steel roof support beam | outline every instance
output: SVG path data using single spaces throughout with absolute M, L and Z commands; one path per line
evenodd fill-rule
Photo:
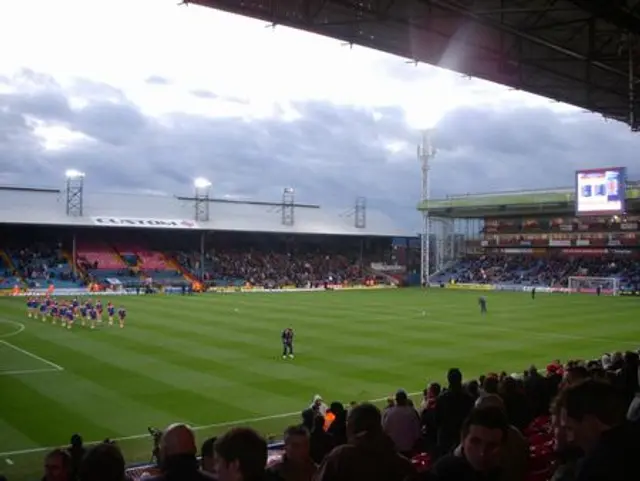
M 508 33 L 522 38 L 530 42 L 547 48 L 567 56 L 578 60 L 587 61 L 588 59 L 585 55 L 555 44 L 554 43 L 527 33 L 517 28 L 506 25 L 502 25 L 498 22 L 476 15 L 454 0 L 429 0 L 429 2 L 443 9 L 455 11 L 484 25 L 497 29 L 501 29 Z M 610 66 L 598 61 L 592 62 L 593 66 L 616 75 L 626 78 L 627 72 Z
M 621 8 L 612 0 L 572 0 L 572 2 L 584 10 L 593 14 L 622 29 L 636 34 L 640 34 L 640 19 L 629 11 Z

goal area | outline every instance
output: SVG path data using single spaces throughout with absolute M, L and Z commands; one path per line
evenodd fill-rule
M 601 295 L 611 295 L 616 296 L 619 292 L 619 283 L 617 278 L 613 277 L 598 277 L 578 276 L 568 277 L 568 292 L 570 293 L 597 294 L 599 287 Z

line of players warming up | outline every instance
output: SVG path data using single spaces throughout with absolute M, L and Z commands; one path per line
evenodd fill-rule
M 40 319 L 44 322 L 51 321 L 54 326 L 59 322 L 61 326 L 71 329 L 76 321 L 80 322 L 82 326 L 87 326 L 93 329 L 99 324 L 103 322 L 103 304 L 99 299 L 94 302 L 90 299 L 85 300 L 84 302 L 80 299 L 75 298 L 71 301 L 64 300 L 59 302 L 49 297 L 41 298 L 32 297 L 27 299 L 27 317 L 35 319 Z M 106 307 L 107 318 L 109 327 L 113 325 L 115 319 L 119 324 L 120 328 L 124 328 L 126 313 L 126 309 L 122 306 L 116 310 L 116 308 L 110 301 Z

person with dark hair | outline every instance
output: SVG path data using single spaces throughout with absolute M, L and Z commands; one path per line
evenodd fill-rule
M 60 449 L 54 449 L 47 454 L 45 458 L 45 466 L 44 464 L 45 474 L 42 481 L 70 481 L 72 463 L 71 462 L 71 458 L 67 451 Z
M 311 458 L 310 453 L 310 436 L 308 430 L 302 426 L 291 426 L 284 431 L 284 453 L 280 461 L 267 468 L 267 472 L 272 475 L 273 479 L 279 481 L 311 481 L 318 467 Z
M 329 412 L 334 415 L 334 419 L 329 426 L 327 430 L 328 434 L 332 436 L 333 440 L 334 446 L 342 445 L 347 443 L 347 412 L 341 402 L 332 402 L 329 408 Z
M 472 409 L 474 404 L 474 400 L 464 389 L 462 383 L 462 374 L 460 370 L 456 368 L 451 368 L 448 373 L 448 390 L 442 393 L 437 400 L 435 415 L 435 422 L 438 431 L 437 440 L 437 453 L 441 455 L 448 453 L 454 448 L 459 441 L 460 429 L 464 420 Z
M 101 443 L 89 449 L 81 463 L 79 471 L 79 481 L 125 481 L 125 460 L 119 448 L 114 444 Z
M 86 453 L 86 449 L 84 448 L 83 443 L 82 437 L 78 434 L 72 434 L 70 441 L 70 445 L 68 451 L 71 458 L 71 480 L 77 480 L 79 468 Z
M 395 397 L 395 406 L 384 413 L 382 423 L 384 431 L 392 440 L 398 452 L 408 457 L 412 456 L 421 438 L 421 433 L 420 418 L 415 408 L 409 404 L 409 398 L 404 390 L 398 390 Z
M 218 480 L 223 481 L 264 481 L 267 477 L 265 469 L 268 457 L 267 441 L 254 430 L 249 428 L 234 428 L 218 438 L 214 446 L 217 462 Z
M 316 411 L 311 408 L 307 408 L 301 412 L 302 424 L 304 426 L 309 430 L 311 431 L 313 428 L 314 424 L 314 420 L 317 416 L 317 415 Z
M 347 420 L 348 444 L 337 447 L 326 457 L 313 481 L 351 481 L 355 480 L 378 481 L 402 481 L 415 472 L 409 460 L 397 453 L 391 439 L 382 432 L 380 409 L 369 403 L 362 403 L 351 410 Z
M 310 435 L 310 455 L 315 463 L 320 464 L 326 456 L 335 446 L 332 435 L 328 433 L 324 430 L 324 419 L 320 416 L 316 416 L 314 420 L 314 425 Z
M 201 458 L 201 470 L 210 474 L 215 475 L 216 473 L 216 465 L 214 445 L 217 439 L 216 437 L 212 437 L 207 439 L 202 443 L 200 452 Z
M 429 473 L 439 481 L 500 481 L 502 473 L 500 464 L 503 446 L 507 439 L 509 426 L 506 416 L 501 408 L 495 407 L 474 408 L 461 426 L 461 455 L 451 454 L 447 455 L 438 460 Z
M 624 394 L 614 386 L 606 382 L 588 379 L 568 386 L 561 390 L 555 402 L 560 413 L 560 425 L 585 453 L 578 472 L 576 481 L 594 481 L 598 480 L 617 481 L 636 480 L 640 479 L 640 428 L 626 420 L 627 407 Z

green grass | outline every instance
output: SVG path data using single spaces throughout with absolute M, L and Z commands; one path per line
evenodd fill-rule
M 25 317 L 24 299 L 0 298 L 0 471 L 14 481 L 38 476 L 46 447 L 65 444 L 73 432 L 81 433 L 87 442 L 118 437 L 129 462 L 148 460 L 150 447 L 146 426 L 162 427 L 178 420 L 197 426 L 200 441 L 237 423 L 252 425 L 266 435 L 278 434 L 286 425 L 300 419 L 298 414 L 318 392 L 328 400 L 360 401 L 385 397 L 400 388 L 418 392 L 431 380 L 443 380 L 447 369 L 455 365 L 471 377 L 487 371 L 520 371 L 532 363 L 543 365 L 553 358 L 594 357 L 606 351 L 636 347 L 640 344 L 640 308 L 636 299 L 539 294 L 534 302 L 527 294 L 487 293 L 490 312 L 485 318 L 478 315 L 477 292 L 404 290 L 313 293 L 135 297 L 122 298 L 129 315 L 125 329 L 103 327 L 94 331 L 77 327 L 71 331 Z M 289 324 L 296 330 L 296 360 L 284 361 L 280 358 L 280 330 Z

